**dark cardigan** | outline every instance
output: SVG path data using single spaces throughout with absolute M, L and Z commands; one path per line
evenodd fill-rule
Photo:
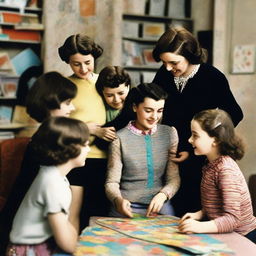
M 195 76 L 189 80 L 182 92 L 183 93 L 179 93 L 174 82 L 172 73 L 163 66 L 159 69 L 153 81 L 165 90 L 169 95 L 166 101 L 164 110 L 162 123 L 176 128 L 178 132 L 180 141 L 179 148 L 180 151 L 190 151 L 191 149 L 187 139 L 191 136 L 190 123 L 194 115 L 202 110 L 219 108 L 228 112 L 232 119 L 235 126 L 242 120 L 243 116 L 242 110 L 236 101 L 230 89 L 229 84 L 224 74 L 214 67 L 207 64 L 201 64 L 199 69 Z

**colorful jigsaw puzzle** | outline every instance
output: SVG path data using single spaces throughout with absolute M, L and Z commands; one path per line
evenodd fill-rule
M 234 255 L 233 251 L 229 248 L 222 242 L 206 234 L 192 234 L 188 235 L 179 233 L 177 228 L 178 224 L 178 218 L 169 216 L 160 216 L 147 218 L 140 216 L 135 218 L 101 218 L 97 219 L 96 223 L 103 226 L 111 229 L 130 237 L 154 243 L 170 246 L 177 248 L 182 249 L 194 254 L 221 255 Z M 223 254 L 216 254 L 221 253 Z
M 78 246 L 74 254 L 76 256 L 93 256 L 97 255 L 104 256 L 132 256 L 136 255 L 141 256 L 187 256 L 192 255 L 181 250 L 177 250 L 174 248 L 159 244 L 138 240 L 102 226 L 96 226 L 92 227 L 87 227 L 83 232 L 80 238 Z M 228 254 L 214 254 L 214 256 L 225 256 Z

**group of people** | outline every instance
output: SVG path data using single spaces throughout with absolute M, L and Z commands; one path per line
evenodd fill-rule
M 54 251 L 59 250 L 70 253 L 74 252 L 78 235 L 88 225 L 90 216 L 133 217 L 133 212 L 149 216 L 159 214 L 174 215 L 180 217 L 179 231 L 186 233 L 218 233 L 236 231 L 256 243 L 256 219 L 253 214 L 250 196 L 245 179 L 236 162 L 244 156 L 244 146 L 233 128 L 243 119 L 243 114 L 231 91 L 226 77 L 216 68 L 206 63 L 206 53 L 192 34 L 184 28 L 169 28 L 158 40 L 152 52 L 154 59 L 163 63 L 151 83 L 143 83 L 131 88 L 131 78 L 124 68 L 117 66 L 106 66 L 98 75 L 94 71 L 95 61 L 102 55 L 103 49 L 88 36 L 80 34 L 69 36 L 58 50 L 60 58 L 69 65 L 74 73 L 71 77 L 66 78 L 57 72 L 49 72 L 40 76 L 29 91 L 26 104 L 28 114 L 41 124 L 28 145 L 20 173 L 1 214 L 0 235 L 2 253 L 5 249 L 8 255 L 26 255 L 30 252 L 41 255 L 51 255 Z

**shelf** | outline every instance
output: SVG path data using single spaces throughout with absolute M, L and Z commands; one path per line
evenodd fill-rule
M 159 66 L 155 66 L 143 65 L 137 65 L 129 66 L 125 66 L 125 69 L 130 70 L 139 70 L 143 71 L 145 70 L 150 71 L 154 71 L 159 69 L 161 65 L 159 63 Z
M 0 44 L 1 42 L 4 43 L 12 43 L 27 44 L 41 44 L 41 41 L 37 41 L 23 40 L 18 40 L 2 39 L 0 37 Z
M 145 38 L 133 37 L 123 37 L 123 40 L 127 40 L 139 42 L 144 43 L 152 43 L 152 44 L 157 42 L 157 39 L 149 39 Z
M 42 8 L 29 7 L 25 7 L 24 9 L 17 6 L 12 6 L 5 4 L 0 4 L 0 8 L 2 9 L 9 10 L 16 10 L 14 11 L 24 10 L 26 12 L 33 12 L 40 13 L 42 12 Z
M 159 16 L 155 16 L 144 14 L 146 15 L 129 14 L 123 14 L 123 19 L 124 19 L 147 21 L 162 22 L 166 22 L 174 20 L 181 21 L 194 21 L 190 18 L 184 17 L 185 18 L 175 17 Z

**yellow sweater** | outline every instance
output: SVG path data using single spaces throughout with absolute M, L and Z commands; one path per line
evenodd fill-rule
M 101 97 L 97 92 L 95 88 L 95 83 L 99 75 L 95 74 L 93 76 L 93 80 L 89 81 L 87 80 L 81 79 L 73 75 L 69 79 L 76 84 L 78 90 L 77 92 L 77 96 L 73 99 L 72 103 L 73 103 L 76 109 L 71 113 L 71 117 L 82 121 L 86 123 L 89 122 L 93 122 L 102 125 L 106 122 L 106 112 L 105 107 L 103 101 Z M 91 150 L 87 157 L 90 158 L 106 158 L 106 152 L 99 149 L 94 145 L 91 145 L 92 142 L 95 138 L 95 136 L 90 136 L 90 143 Z

